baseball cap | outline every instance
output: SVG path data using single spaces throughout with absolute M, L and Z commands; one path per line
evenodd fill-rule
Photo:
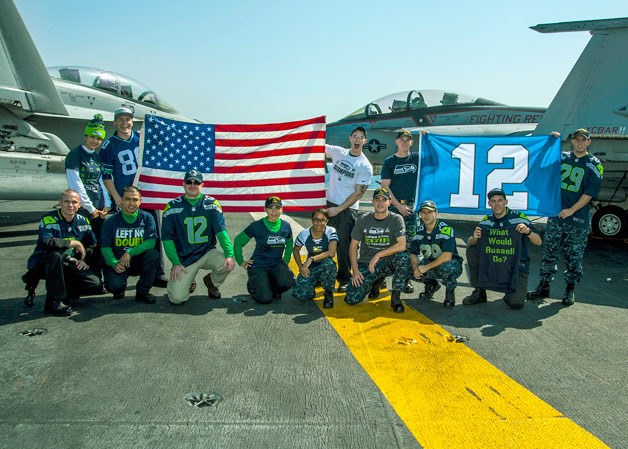
M 280 207 L 282 207 L 282 200 L 277 196 L 271 196 L 267 198 L 265 202 L 265 208 L 268 208 L 269 206 L 276 205 Z
M 373 196 L 373 200 L 374 199 L 379 196 L 382 196 L 388 199 L 390 199 L 390 194 L 388 190 L 382 187 L 379 188 L 374 190 Z
M 193 180 L 203 183 L 203 177 L 202 173 L 195 169 L 193 169 L 185 173 L 184 180 L 184 181 Z
M 114 119 L 121 115 L 128 115 L 133 118 L 134 117 L 134 113 L 130 108 L 126 107 L 119 107 L 121 108 L 117 108 L 114 112 Z
M 578 136 L 582 136 L 588 140 L 590 140 L 590 134 L 587 129 L 581 128 L 579 129 L 577 129 L 573 134 L 572 138 L 574 138 Z
M 500 195 L 505 198 L 506 198 L 506 195 L 503 189 L 499 188 L 494 188 L 488 192 L 487 196 L 489 200 L 494 196 L 496 195 Z
M 405 136 L 405 137 L 409 137 L 411 139 L 413 138 L 412 134 L 407 130 L 405 129 L 401 129 L 397 134 L 396 139 L 398 139 Z
M 426 209 L 434 211 L 438 210 L 436 205 L 433 201 L 429 200 L 426 200 L 420 203 L 419 211 L 423 209 Z

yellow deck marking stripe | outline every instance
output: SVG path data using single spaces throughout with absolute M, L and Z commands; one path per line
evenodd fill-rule
M 352 353 L 383 394 L 417 440 L 425 449 L 528 449 L 610 448 L 600 440 L 536 396 L 463 344 L 448 341 L 449 332 L 409 306 L 403 314 L 394 313 L 390 306 L 390 294 L 382 292 L 381 299 L 352 306 L 344 304 L 344 295 L 335 295 L 335 306 L 331 309 L 322 309 L 322 292 L 318 289 L 316 303 Z M 302 228 L 293 220 L 284 216 L 291 224 L 296 235 Z M 298 273 L 296 263 L 291 259 L 290 267 L 294 273 Z
M 408 306 L 403 314 L 395 314 L 390 307 L 390 294 L 381 299 L 354 306 L 345 305 L 342 295 L 336 295 L 334 309 L 323 309 L 320 295 L 316 302 L 355 357 L 385 396 L 420 444 L 426 448 L 517 448 L 609 448 L 604 443 L 534 395 L 463 344 L 448 341 L 449 332 Z

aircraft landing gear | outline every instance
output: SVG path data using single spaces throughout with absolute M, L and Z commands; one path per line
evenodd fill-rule
M 594 235 L 611 238 L 624 238 L 628 235 L 627 231 L 628 221 L 628 213 L 621 207 L 613 205 L 602 206 L 599 210 L 598 209 L 595 213 L 592 220 L 592 230 Z

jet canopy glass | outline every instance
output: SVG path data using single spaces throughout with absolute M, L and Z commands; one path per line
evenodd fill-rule
M 422 109 L 428 108 L 450 106 L 473 106 L 502 105 L 504 104 L 482 98 L 454 92 L 438 90 L 413 90 L 393 94 L 386 96 L 371 102 L 350 114 L 344 119 L 358 119 L 375 116 L 383 114 L 406 113 L 410 111 L 418 111 Z
M 126 76 L 113 72 L 88 67 L 72 66 L 65 66 L 61 67 L 47 67 L 50 76 L 56 79 L 79 84 L 91 88 L 95 88 L 120 97 L 129 100 L 170 113 L 178 113 L 175 109 L 158 96 L 153 90 L 141 83 Z

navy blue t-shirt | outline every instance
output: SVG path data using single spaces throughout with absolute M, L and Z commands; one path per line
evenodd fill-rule
M 381 174 L 381 179 L 390 179 L 390 190 L 398 200 L 403 200 L 407 202 L 414 202 L 415 200 L 418 175 L 419 156 L 419 152 L 410 152 L 408 156 L 404 158 L 397 157 L 396 155 L 392 155 L 386 158 L 383 164 Z
M 150 214 L 142 210 L 138 210 L 138 215 L 134 223 L 128 223 L 124 218 L 121 211 L 114 214 L 104 222 L 101 233 L 101 247 L 111 247 L 116 259 L 120 259 L 125 252 L 130 248 L 139 246 L 146 240 L 157 239 L 155 220 Z
M 322 236 L 320 239 L 314 239 L 311 233 L 311 228 L 305 229 L 300 232 L 297 237 L 294 244 L 295 246 L 306 247 L 308 253 L 308 257 L 313 257 L 324 252 L 328 251 L 330 242 L 339 240 L 337 233 L 334 227 L 326 226 Z M 318 263 L 320 262 L 313 262 Z
M 290 224 L 285 221 L 280 219 L 280 225 L 277 232 L 272 232 L 265 226 L 264 219 L 260 219 L 249 224 L 243 231 L 249 238 L 255 239 L 256 245 L 253 254 L 251 258 L 254 262 L 252 268 L 256 268 L 267 269 L 271 268 L 281 261 L 285 250 L 286 242 L 292 238 L 292 230 Z

